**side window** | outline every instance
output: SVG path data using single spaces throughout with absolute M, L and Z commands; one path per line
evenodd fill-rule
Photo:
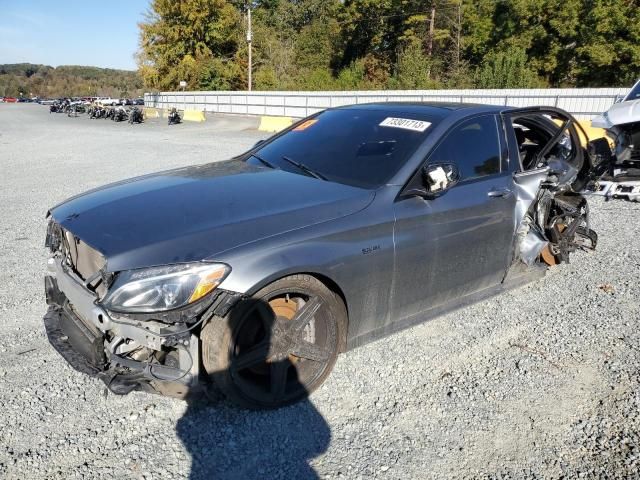
M 446 136 L 443 142 L 439 144 L 429 157 L 428 163 L 454 163 L 459 168 L 461 181 L 467 180 L 500 173 L 500 148 L 498 128 L 495 116 L 489 115 L 471 119 L 458 126 Z

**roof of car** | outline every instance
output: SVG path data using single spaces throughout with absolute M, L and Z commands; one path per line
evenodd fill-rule
M 495 105 L 491 105 L 470 103 L 444 102 L 403 102 L 376 102 L 342 106 L 336 108 L 343 109 L 392 110 L 398 112 L 409 112 L 440 117 L 446 117 L 455 112 L 463 110 L 475 110 L 474 114 L 483 111 L 490 113 L 504 111 L 507 107 Z

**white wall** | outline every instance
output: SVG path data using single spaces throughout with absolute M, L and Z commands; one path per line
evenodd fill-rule
M 534 89 L 484 90 L 418 90 L 396 91 L 339 91 L 305 92 L 300 91 L 276 92 L 195 91 L 191 92 L 162 92 L 155 94 L 145 94 L 145 106 L 161 108 L 195 109 L 201 111 L 248 115 L 263 115 L 304 117 L 325 108 L 343 105 L 376 102 L 401 101 L 436 101 L 493 104 L 520 107 L 539 105 L 556 106 L 570 112 L 580 119 L 588 119 L 605 111 L 613 104 L 617 96 L 626 94 L 629 88 L 586 88 L 582 89 Z

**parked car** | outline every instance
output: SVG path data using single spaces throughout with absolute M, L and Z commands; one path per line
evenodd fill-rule
M 58 102 L 54 99 L 42 99 L 38 102 L 42 105 L 51 105 Z
M 11 97 L 4 97 L 4 102 L 9 103 L 15 103 L 17 102 L 17 98 Z
M 115 99 L 110 97 L 98 97 L 94 102 L 103 106 L 115 106 L 119 104 L 119 99 Z
M 624 98 L 622 102 L 616 103 L 606 112 L 592 120 L 592 126 L 606 129 L 609 137 L 613 140 L 614 145 L 613 152 L 614 157 L 610 163 L 611 167 L 598 183 L 596 192 L 607 197 L 624 198 L 634 201 L 640 201 L 640 81 L 638 81 Z
M 50 342 L 76 369 L 100 377 L 116 394 L 138 389 L 180 396 L 214 382 L 232 401 L 249 408 L 274 408 L 300 400 L 326 380 L 339 353 L 460 307 L 486 298 L 541 277 L 547 267 L 567 260 L 573 250 L 596 248 L 597 234 L 589 228 L 587 200 L 579 193 L 601 165 L 581 145 L 578 123 L 564 111 L 552 107 L 516 108 L 483 105 L 382 103 L 328 109 L 303 120 L 230 161 L 186 167 L 119 182 L 69 199 L 51 209 L 46 244 L 51 254 L 45 280 L 48 309 L 44 321 Z
M 140 105 L 144 106 L 144 99 L 142 98 L 138 98 L 133 101 L 133 104 L 136 105 L 140 106 Z

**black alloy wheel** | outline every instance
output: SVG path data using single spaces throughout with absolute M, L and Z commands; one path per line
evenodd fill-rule
M 295 275 L 277 281 L 235 306 L 226 318 L 214 318 L 203 327 L 202 336 L 203 364 L 207 372 L 226 397 L 238 405 L 255 409 L 271 409 L 294 403 L 306 397 L 324 382 L 332 370 L 339 352 L 344 349 L 346 322 L 346 310 L 341 299 L 315 278 L 307 275 Z

